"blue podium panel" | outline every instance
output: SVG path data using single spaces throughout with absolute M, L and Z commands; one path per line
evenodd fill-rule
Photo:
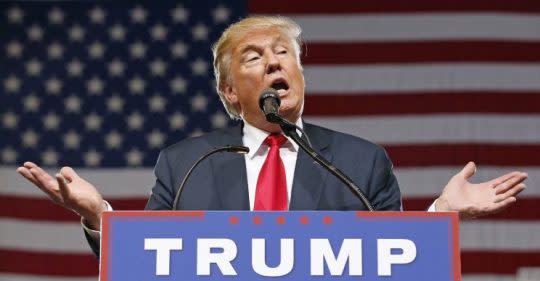
M 122 211 L 105 213 L 103 219 L 102 253 L 100 265 L 100 281 L 146 280 L 361 280 L 420 280 L 455 281 L 460 280 L 460 264 L 458 238 L 458 218 L 456 213 L 399 212 L 340 212 L 336 211 L 260 212 L 225 211 L 187 212 L 156 211 Z

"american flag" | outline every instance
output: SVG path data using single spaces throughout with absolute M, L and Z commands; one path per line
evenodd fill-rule
M 77 216 L 54 205 L 15 172 L 17 165 L 29 160 L 54 170 L 64 165 L 72 166 L 97 187 L 117 210 L 143 208 L 153 182 L 152 168 L 160 149 L 181 139 L 217 128 L 231 125 L 214 91 L 210 47 L 227 25 L 249 14 L 279 14 L 291 17 L 303 27 L 303 59 L 307 88 L 304 118 L 308 121 L 365 138 L 384 145 L 393 161 L 403 194 L 405 210 L 423 210 L 429 205 L 450 177 L 471 159 L 480 166 L 474 181 L 482 181 L 516 168 L 529 173 L 528 187 L 517 204 L 501 214 L 461 223 L 462 271 L 464 281 L 540 280 L 540 1 L 469 1 L 457 0 L 361 1 L 253 0 L 249 1 L 185 1 L 35 2 L 0 2 L 0 280 L 60 280 L 71 281 L 96 280 L 98 265 L 84 240 Z

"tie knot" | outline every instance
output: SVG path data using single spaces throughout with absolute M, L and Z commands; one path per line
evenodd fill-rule
M 280 147 L 287 141 L 286 137 L 281 134 L 271 134 L 265 139 L 265 143 L 271 147 Z

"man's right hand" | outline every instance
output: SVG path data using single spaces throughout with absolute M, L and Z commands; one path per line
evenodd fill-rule
M 24 165 L 18 168 L 17 172 L 27 179 L 48 195 L 51 200 L 56 203 L 79 214 L 85 221 L 87 226 L 95 230 L 100 230 L 100 225 L 102 212 L 106 210 L 106 206 L 101 195 L 93 185 L 77 175 L 73 169 L 69 167 L 63 167 L 54 177 L 50 175 L 37 165 L 31 162 L 25 162 Z

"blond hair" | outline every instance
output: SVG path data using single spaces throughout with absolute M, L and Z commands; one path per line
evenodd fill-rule
M 302 43 L 300 38 L 301 30 L 300 26 L 290 19 L 285 17 L 277 16 L 255 16 L 243 19 L 231 25 L 224 31 L 219 39 L 212 47 L 214 62 L 213 60 L 214 73 L 216 81 L 216 90 L 230 117 L 234 119 L 240 119 L 240 114 L 225 98 L 222 90 L 225 85 L 230 85 L 232 81 L 229 75 L 230 69 L 232 51 L 237 43 L 238 39 L 248 32 L 259 29 L 267 29 L 276 28 L 281 31 L 290 39 L 294 49 L 299 68 L 301 68 L 300 59 L 301 48 L 300 47 Z

